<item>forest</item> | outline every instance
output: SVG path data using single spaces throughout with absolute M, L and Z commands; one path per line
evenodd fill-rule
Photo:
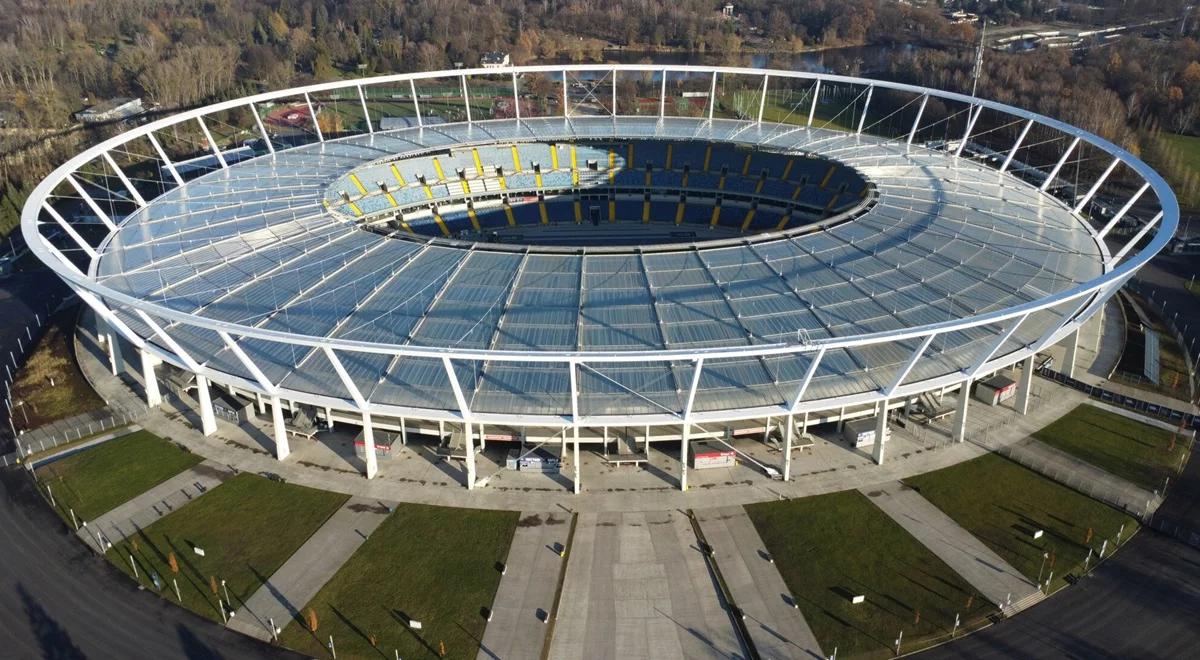
M 28 187 L 69 154 L 119 128 L 81 129 L 72 114 L 93 103 L 118 96 L 138 96 L 161 113 L 269 89 L 343 77 L 475 65 L 484 51 L 508 51 L 516 64 L 538 61 L 602 61 L 613 51 L 699 53 L 716 63 L 742 63 L 750 52 L 774 53 L 870 44 L 909 43 L 924 47 L 899 51 L 885 69 L 871 74 L 955 90 L 969 90 L 976 29 L 944 20 L 937 2 L 916 6 L 891 0 L 747 0 L 736 2 L 736 18 L 726 18 L 711 0 L 0 0 L 0 235 L 11 230 Z M 1061 51 L 988 55 L 979 94 L 1058 117 L 1119 141 L 1153 159 L 1169 160 L 1158 132 L 1192 133 L 1200 110 L 1200 49 L 1196 22 L 1188 22 L 1180 35 L 1158 40 L 1132 38 L 1079 54 Z M 1077 21 L 1116 21 L 1177 14 L 1186 3 L 1182 0 L 1094 0 L 1083 7 L 1049 0 L 947 0 L 946 7 L 979 12 L 998 24 L 1057 15 Z M 1181 185 L 1188 185 L 1186 172 L 1169 173 Z

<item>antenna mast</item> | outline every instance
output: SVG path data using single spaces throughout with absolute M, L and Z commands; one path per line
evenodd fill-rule
M 980 41 L 977 49 L 973 74 L 973 81 L 971 95 L 972 97 L 976 96 L 977 86 L 982 73 L 983 58 L 986 36 L 986 17 L 981 18 L 982 26 Z

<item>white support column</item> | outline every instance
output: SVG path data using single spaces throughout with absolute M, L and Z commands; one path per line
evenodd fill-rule
M 471 111 L 469 101 L 469 95 L 467 87 L 465 74 L 460 76 L 462 92 L 464 100 L 464 105 L 466 113 L 466 118 L 469 125 L 472 121 Z
M 1052 184 L 1080 142 L 1082 138 L 1075 137 L 1047 177 L 1039 187 L 1039 191 L 1046 191 Z
M 143 207 L 147 205 L 145 200 L 123 171 L 107 151 L 102 154 L 103 158 L 110 167 L 138 205 Z
M 1034 356 L 1032 355 L 1021 362 L 1022 371 L 1018 381 L 1018 389 L 1016 399 L 1014 406 L 1017 412 L 1023 415 L 1027 414 L 1028 412 L 1031 395 L 1034 366 Z
M 761 125 L 765 109 L 765 103 L 767 92 L 769 77 L 769 75 L 764 74 L 764 78 L 758 113 L 757 123 Z
M 960 388 L 954 417 L 952 433 L 952 439 L 956 442 L 963 442 L 966 437 L 966 428 L 971 385 L 971 383 L 969 379 L 962 382 Z
M 115 376 L 119 374 L 120 352 L 118 344 L 117 334 L 109 327 L 104 334 L 111 374 Z
M 272 412 L 274 437 L 276 449 L 276 458 L 281 461 L 287 458 L 290 453 L 290 448 L 282 408 L 282 403 L 278 395 L 272 395 L 270 401 Z
M 269 153 L 273 155 L 275 154 L 275 150 L 268 133 L 257 111 L 256 106 L 251 102 L 247 107 L 255 119 L 256 124 L 260 134 Z
M 793 442 L 794 424 L 794 417 L 790 413 L 786 418 L 785 442 L 784 453 L 783 479 L 785 482 L 790 480 L 792 446 Z
M 1063 362 L 1062 373 L 1069 377 L 1074 377 L 1075 369 L 1075 364 L 1078 358 L 1079 336 L 1080 329 L 1078 327 L 1065 338 L 1065 353 Z
M 659 120 L 663 119 L 665 115 L 666 88 L 667 70 L 663 69 L 661 73 L 662 77 L 660 96 L 660 107 Z
M 1121 162 L 1120 158 L 1115 158 L 1073 209 L 1074 213 L 1079 214 L 1087 205 L 1103 185 L 1114 170 Z
M 473 490 L 476 483 L 476 475 L 475 446 L 473 437 L 474 433 L 473 424 L 469 422 L 464 422 L 463 427 L 465 433 L 466 453 L 467 486 L 468 490 Z
M 924 94 L 918 112 L 914 121 L 905 145 L 910 147 L 918 131 L 920 122 L 927 105 L 929 98 L 929 94 Z
M 611 70 L 611 95 L 612 115 L 615 119 L 617 115 L 617 79 L 618 73 L 616 68 Z
M 817 107 L 821 86 L 821 80 L 817 79 L 814 89 L 813 97 L 808 115 L 806 127 L 811 128 L 815 117 L 815 112 Z
M 209 144 L 210 149 L 220 164 L 222 169 L 228 168 L 228 165 L 219 146 L 213 137 L 202 116 L 197 116 L 196 120 Z
M 315 131 L 319 141 L 323 142 L 324 138 L 319 123 L 316 110 L 312 103 L 309 95 L 305 92 L 304 98 L 312 120 Z
M 564 118 L 570 118 L 568 90 L 568 73 L 566 69 L 561 70 L 562 79 L 561 84 L 561 89 L 563 108 L 563 114 Z
M 155 370 L 156 359 L 146 349 L 142 348 L 139 351 L 146 403 L 148 407 L 156 407 L 160 405 L 162 401 Z
M 1019 150 L 1033 125 L 1034 121 L 1030 118 L 1025 124 L 1018 138 L 1007 155 L 999 171 L 1003 173 L 1007 171 L 1016 154 Z
M 371 120 L 362 85 L 357 85 L 356 87 L 359 96 L 360 102 L 364 115 L 365 122 L 369 133 L 373 133 L 374 129 Z
M 582 490 L 581 477 L 580 454 L 580 449 L 579 426 L 573 426 L 573 437 L 574 441 L 573 456 L 573 469 L 574 473 L 573 484 L 573 489 L 575 494 L 579 494 Z
M 417 116 L 418 123 L 418 127 L 423 127 L 423 120 L 420 109 L 418 97 L 415 88 L 415 83 L 413 79 L 410 79 L 410 91 L 414 106 L 414 109 Z M 515 79 L 515 73 L 514 75 L 514 81 Z
M 201 421 L 201 428 L 203 435 L 210 436 L 216 433 L 216 424 L 211 399 L 211 395 L 207 378 L 197 372 L 195 377 L 199 402 Z
M 1107 234 L 1129 211 L 1137 202 L 1140 198 L 1152 185 L 1148 182 L 1142 185 L 1141 187 L 1098 233 L 1097 240 L 1103 240 Z
M 963 152 L 976 123 L 983 109 L 983 104 L 975 106 L 974 113 L 968 108 L 968 121 L 966 129 L 962 138 L 958 146 L 955 151 L 955 157 L 959 157 Z
M 372 479 L 377 475 L 378 469 L 378 463 L 371 419 L 369 411 L 363 410 L 362 415 L 364 446 L 365 474 L 367 479 Z
M 1093 352 L 1098 355 L 1100 350 L 1103 335 L 1105 314 L 1106 314 L 1107 302 L 1100 305 L 1095 317 L 1095 323 L 1096 331 L 1093 342 Z
M 152 132 L 146 134 L 146 136 L 158 155 L 164 166 L 172 176 L 178 186 L 182 186 L 184 182 L 174 165 L 167 155 L 159 142 Z
M 681 447 L 680 451 L 681 467 L 680 486 L 682 491 L 687 491 L 687 467 L 689 451 L 689 428 L 690 424 L 684 423 L 682 429 Z
M 888 401 L 885 399 L 879 402 L 876 420 L 875 435 L 875 443 L 873 449 L 873 459 L 877 465 L 883 465 L 885 456 L 885 444 L 888 433 Z
M 265 415 L 267 411 L 266 403 L 261 393 L 255 391 L 255 402 L 256 406 L 257 414 L 261 415 Z
M 710 91 L 708 101 L 708 121 L 711 123 L 714 117 L 716 85 L 718 72 L 714 71 L 711 78 Z
M 868 89 L 863 111 L 857 127 L 856 134 L 862 135 L 861 134 L 864 128 L 866 119 L 871 101 L 872 99 L 874 86 L 872 84 Z
M 519 99 L 517 75 L 516 75 L 515 70 L 511 75 L 511 82 L 514 104 L 514 116 L 518 123 L 519 123 L 521 119 Z

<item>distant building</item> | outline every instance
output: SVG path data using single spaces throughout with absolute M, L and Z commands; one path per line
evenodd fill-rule
M 90 107 L 76 114 L 76 119 L 86 124 L 93 124 L 125 119 L 137 116 L 145 112 L 141 98 L 114 98 Z
M 495 51 L 484 53 L 481 58 L 481 66 L 484 68 L 502 68 L 511 66 L 511 61 L 508 53 Z
M 723 6 L 721 11 L 724 16 L 731 19 L 734 15 L 735 6 L 732 2 L 726 2 Z

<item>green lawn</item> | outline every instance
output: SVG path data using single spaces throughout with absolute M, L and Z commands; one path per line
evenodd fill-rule
M 518 513 L 403 504 L 382 524 L 302 611 L 304 617 L 310 607 L 317 613 L 318 629 L 314 635 L 302 621 L 291 621 L 280 638 L 285 645 L 309 655 L 323 657 L 329 636 L 333 635 L 339 657 L 392 657 L 396 649 L 404 659 L 437 658 L 443 643 L 448 658 L 475 658 L 486 623 L 480 608 L 491 607 L 501 576 L 495 564 L 506 559 L 518 518 Z M 420 631 L 406 628 L 407 616 L 424 624 Z M 379 650 L 370 647 L 369 637 L 375 637 Z
M 136 558 L 141 583 L 152 589 L 149 577 L 152 570 L 164 579 L 163 597 L 175 600 L 167 554 L 174 551 L 179 569 L 177 577 L 184 607 L 210 619 L 221 620 L 217 599 L 210 589 L 210 579 L 225 580 L 235 609 L 244 603 L 345 501 L 348 496 L 274 481 L 249 473 L 240 473 L 192 502 L 161 519 L 109 551 L 108 559 L 131 576 L 130 554 Z M 194 553 L 195 546 L 204 550 L 204 557 Z
M 1050 480 L 999 455 L 989 454 L 945 469 L 903 480 L 1030 579 L 1037 580 L 1045 552 L 1054 552 L 1056 584 L 1082 564 L 1090 547 L 1098 552 L 1104 539 L 1110 539 L 1109 550 L 1119 528 L 1124 525 L 1123 539 L 1128 539 L 1137 526 L 1135 519 L 1078 492 Z M 1032 540 L 1032 531 L 1045 530 L 1041 539 Z M 1093 529 L 1092 541 L 1087 544 L 1087 531 Z
M 1161 489 L 1165 478 L 1174 474 L 1187 447 L 1186 438 L 1176 441 L 1174 449 L 1170 448 L 1174 433 L 1089 405 L 1084 404 L 1077 407 L 1065 416 L 1035 433 L 1034 437 L 1043 442 L 1150 490 Z
M 90 448 L 38 468 L 37 473 L 40 480 L 51 488 L 59 513 L 69 521 L 72 508 L 80 521 L 91 520 L 200 462 L 202 458 L 146 431 L 137 431 Z
M 976 593 L 965 581 L 856 490 L 812 497 L 749 505 L 745 508 L 823 649 L 829 654 L 837 646 L 839 657 L 892 657 L 891 648 L 900 630 L 904 631 L 903 650 L 910 650 L 950 635 L 956 613 L 961 614 L 964 625 L 979 625 L 993 608 L 983 597 L 975 595 L 968 611 L 966 602 Z M 846 597 L 847 593 L 864 594 L 867 602 L 853 606 Z M 920 624 L 915 623 L 917 610 L 920 614 Z

